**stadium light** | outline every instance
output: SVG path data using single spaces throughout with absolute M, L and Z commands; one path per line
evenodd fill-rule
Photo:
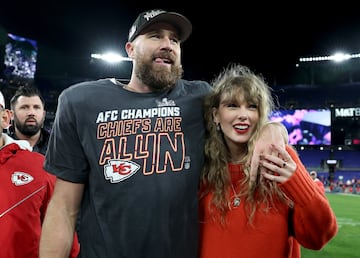
M 350 59 L 360 58 L 360 53 L 356 54 L 348 54 L 340 52 L 338 52 L 333 55 L 327 56 L 308 57 L 305 57 L 299 58 L 300 63 L 301 62 L 314 62 L 327 61 L 342 62 L 346 61 Z
M 113 63 L 117 63 L 125 61 L 132 61 L 132 59 L 127 57 L 124 57 L 120 54 L 113 53 L 109 52 L 111 53 L 99 54 L 91 54 L 91 58 L 95 59 L 99 59 L 104 61 L 106 62 Z

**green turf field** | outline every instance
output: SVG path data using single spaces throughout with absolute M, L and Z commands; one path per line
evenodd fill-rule
M 302 258 L 360 258 L 360 194 L 333 194 L 329 193 L 327 196 L 336 215 L 339 228 L 337 235 L 320 251 L 315 251 L 302 248 Z

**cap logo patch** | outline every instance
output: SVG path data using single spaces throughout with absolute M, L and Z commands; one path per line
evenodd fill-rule
M 153 10 L 149 12 L 146 12 L 143 17 L 148 21 L 152 18 L 160 14 L 166 12 L 163 10 Z

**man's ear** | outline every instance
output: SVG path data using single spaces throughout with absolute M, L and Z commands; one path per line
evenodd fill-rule
M 125 45 L 125 49 L 129 58 L 133 58 L 134 56 L 133 57 L 134 48 L 133 43 L 129 42 L 128 41 Z
M 1 122 L 1 128 L 3 129 L 7 129 L 10 125 L 10 121 L 12 114 L 12 112 L 10 110 L 6 109 L 0 112 L 2 114 L 0 115 L 1 119 L 0 124 Z

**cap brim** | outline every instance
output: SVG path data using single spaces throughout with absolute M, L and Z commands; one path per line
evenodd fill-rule
M 158 15 L 145 24 L 144 25 L 143 27 L 139 28 L 138 27 L 138 31 L 137 35 L 132 37 L 133 39 L 137 36 L 141 34 L 143 30 L 147 28 L 151 25 L 155 23 L 162 22 L 170 24 L 174 26 L 179 32 L 179 38 L 181 42 L 182 42 L 189 38 L 189 37 L 192 32 L 192 25 L 190 21 L 184 16 L 180 14 L 172 12 L 165 12 Z

